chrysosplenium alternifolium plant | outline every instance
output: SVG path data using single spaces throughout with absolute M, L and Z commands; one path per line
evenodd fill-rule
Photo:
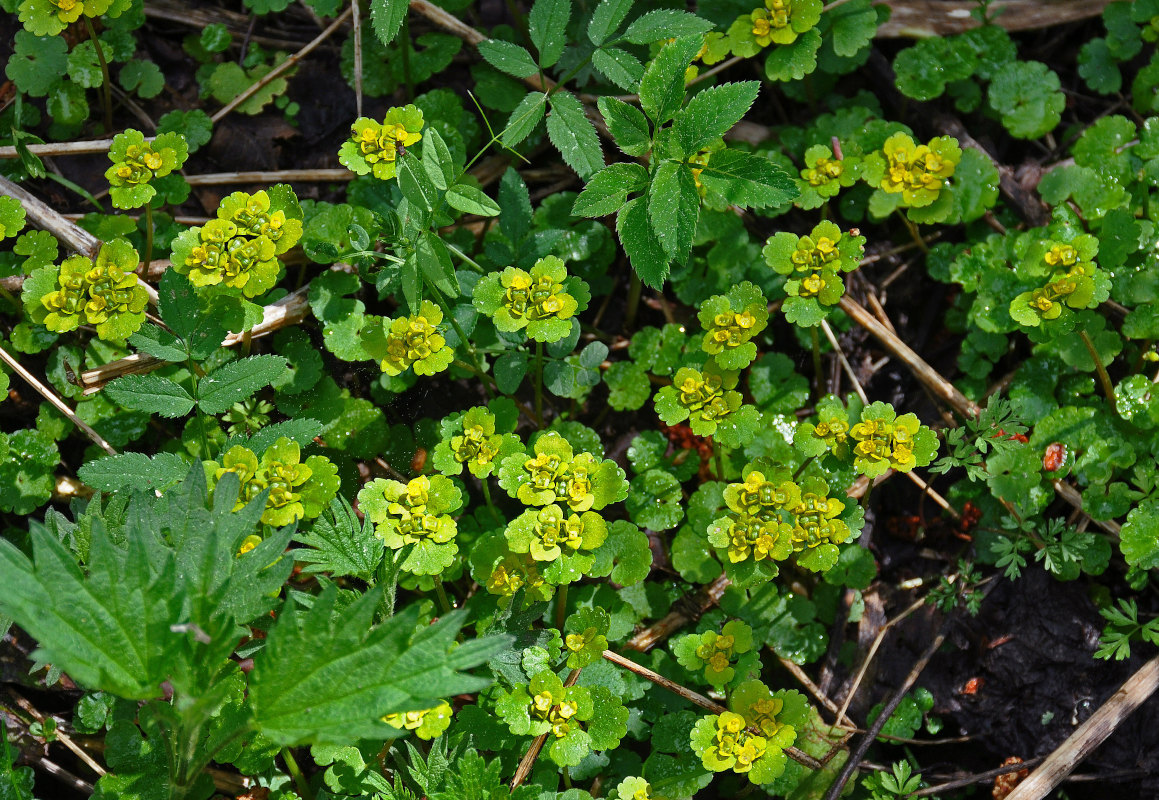
M 527 271 L 514 267 L 507 267 L 502 272 L 485 275 L 476 285 L 473 295 L 475 307 L 482 313 L 492 317 L 498 330 L 511 333 L 523 330 L 530 339 L 545 343 L 558 341 L 569 334 L 572 326 L 571 319 L 586 309 L 590 296 L 586 283 L 577 277 L 568 276 L 564 262 L 556 256 L 548 256 L 540 259 Z
M 359 175 L 370 175 L 381 180 L 388 180 L 395 177 L 399 159 L 405 148 L 417 144 L 422 138 L 421 130 L 424 124 L 423 112 L 413 105 L 402 107 L 391 107 L 381 123 L 367 117 L 360 117 L 351 125 L 351 138 L 342 145 L 339 154 L 339 162 Z
M 454 359 L 454 349 L 448 346 L 442 331 L 443 312 L 437 305 L 429 300 L 423 300 L 417 312 L 407 316 L 400 316 L 392 320 L 388 318 L 367 326 L 362 332 L 363 345 L 367 353 L 379 361 L 381 370 L 388 375 L 395 376 L 413 368 L 415 375 L 433 375 L 446 370 Z
M 234 508 L 241 509 L 265 491 L 269 491 L 261 521 L 269 526 L 282 527 L 298 520 L 318 517 L 336 495 L 340 485 L 336 466 L 324 455 L 311 455 L 303 463 L 299 443 L 282 436 L 260 455 L 242 445 L 236 445 L 223 454 L 220 461 L 204 461 L 207 479 L 211 487 L 226 473 L 236 473 L 240 479 L 239 493 Z
M 108 158 L 114 163 L 104 173 L 111 186 L 110 193 L 114 206 L 123 209 L 139 208 L 151 202 L 158 192 L 152 183 L 155 179 L 164 177 L 180 169 L 188 158 L 188 145 L 183 135 L 176 133 L 163 133 L 148 142 L 140 131 L 130 129 L 114 137 Z

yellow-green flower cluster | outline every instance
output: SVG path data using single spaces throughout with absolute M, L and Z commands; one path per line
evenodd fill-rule
M 397 729 L 413 732 L 421 739 L 430 740 L 440 736 L 449 726 L 453 715 L 453 711 L 449 703 L 443 701 L 436 706 L 428 709 L 390 714 L 383 717 L 383 721 Z
M 375 358 L 379 360 L 382 371 L 392 376 L 400 375 L 412 366 L 416 375 L 433 375 L 448 368 L 454 357 L 453 348 L 449 347 L 439 327 L 443 320 L 443 313 L 439 307 L 429 300 L 423 300 L 417 313 L 392 320 L 383 320 L 381 325 L 369 325 L 363 332 L 363 343 L 367 351 Z
M 220 285 L 239 290 L 249 299 L 267 292 L 276 283 L 280 269 L 278 256 L 288 251 L 302 237 L 303 227 L 296 198 L 288 187 L 280 185 L 254 194 L 234 192 L 220 202 L 216 218 L 199 227 L 190 228 L 175 238 L 172 247 L 172 262 L 175 270 L 188 276 L 191 283 L 198 287 Z
M 739 676 L 742 680 L 753 672 L 759 672 L 760 664 L 754 648 L 752 628 L 739 620 L 729 620 L 719 632 L 709 630 L 700 634 L 691 634 L 675 639 L 671 648 L 679 663 L 692 672 L 702 672 L 705 681 L 714 687 L 721 688 L 731 683 Z
M 853 465 L 859 471 L 873 479 L 891 469 L 907 472 L 918 466 L 927 466 L 936 454 L 938 446 L 937 436 L 911 413 L 898 416 L 890 404 L 878 401 L 864 408 L 858 421 L 852 424 L 847 411 L 836 398 L 828 397 L 818 403 L 819 422 L 800 424 L 794 438 L 794 447 L 804 455 L 816 457 L 830 452 L 840 460 Z
M 161 133 L 149 143 L 140 131 L 129 129 L 114 137 L 108 156 L 113 163 L 104 173 L 111 186 L 110 194 L 114 207 L 122 209 L 137 208 L 146 205 L 156 194 L 156 189 L 150 184 L 154 179 L 164 177 L 181 168 L 188 156 L 188 145 L 182 133 Z
M 1066 308 L 1073 309 L 1092 308 L 1109 298 L 1110 278 L 1096 266 L 1093 260 L 1098 248 L 1098 239 L 1088 234 L 1081 234 L 1066 242 L 1049 240 L 1032 249 L 1031 263 L 1019 265 L 1016 271 L 1031 278 L 1046 279 L 1044 285 L 1020 294 L 1012 300 L 1009 309 L 1011 317 L 1023 325 L 1035 327 L 1046 321 L 1059 319 Z
M 61 265 L 44 267 L 33 272 L 23 286 L 22 299 L 32 321 L 44 324 L 49 330 L 60 333 L 74 330 L 83 324 L 94 325 L 101 339 L 120 341 L 135 333 L 144 322 L 148 295 L 134 272 L 139 263 L 137 252 L 126 239 L 115 239 L 100 246 L 95 262 L 81 255 L 74 255 L 64 260 Z
M 793 744 L 797 737 L 797 730 L 808 720 L 808 706 L 803 696 L 795 692 L 772 692 L 760 681 L 752 680 L 741 683 L 729 697 L 730 710 L 698 720 L 690 734 L 690 745 L 700 757 L 705 768 L 714 772 L 730 771 L 747 776 L 752 783 L 760 785 L 773 781 L 783 773 L 787 762 L 784 750 Z
M 567 336 L 572 330 L 572 318 L 586 308 L 590 295 L 587 285 L 578 278 L 568 276 L 564 262 L 556 256 L 547 256 L 540 259 L 527 271 L 509 266 L 500 273 L 490 273 L 479 280 L 473 292 L 473 303 L 480 312 L 492 318 L 498 331 L 513 332 L 525 329 L 529 338 L 546 343 L 555 342 Z
M 19 20 L 29 32 L 37 36 L 54 36 L 63 32 L 68 25 L 78 20 L 82 16 L 94 18 L 107 13 L 114 16 L 119 15 L 122 3 L 114 10 L 112 0 L 23 0 L 19 6 Z
M 756 346 L 751 340 L 767 327 L 768 319 L 767 301 L 760 289 L 750 282 L 744 281 L 731 289 L 727 295 L 716 295 L 704 301 L 698 315 L 701 326 L 705 329 L 702 347 L 723 370 L 737 370 L 748 366 L 756 357 Z
M 437 575 L 451 564 L 459 550 L 455 540 L 458 530 L 453 514 L 462 505 L 462 494 L 451 480 L 441 475 L 417 477 L 405 484 L 394 480 L 376 479 L 365 485 L 358 493 L 359 508 L 375 526 L 375 533 L 391 550 L 398 550 L 408 545 L 414 545 L 402 568 L 416 575 Z
M 235 473 L 241 479 L 234 510 L 242 508 L 268 489 L 269 493 L 261 520 L 265 524 L 280 527 L 301 519 L 310 519 L 318 517 L 337 493 L 340 483 L 335 465 L 326 457 L 314 454 L 302 462 L 299 443 L 282 436 L 259 457 L 253 450 L 238 444 L 225 453 L 220 461 L 204 461 L 208 481 L 216 486 L 227 473 Z
M 419 142 L 422 137 L 420 131 L 424 125 L 423 112 L 412 104 L 402 107 L 391 107 L 381 123 L 367 117 L 359 117 L 351 127 L 352 137 L 340 147 L 339 162 L 361 176 L 371 174 L 381 180 L 388 180 L 396 175 L 398 161 L 405 149 Z
M 736 55 L 746 57 L 754 55 L 762 48 L 772 45 L 788 45 L 793 43 L 804 33 L 815 27 L 819 21 L 823 6 L 821 0 L 765 0 L 764 6 L 737 18 L 730 28 L 727 35 L 731 48 Z
M 908 134 L 898 132 L 889 137 L 884 144 L 880 155 L 884 160 L 884 168 L 878 182 L 878 187 L 890 194 L 901 194 L 903 206 L 914 208 L 929 206 L 936 201 L 960 162 L 962 153 L 956 140 L 947 136 L 934 137 L 928 144 L 918 146 Z
M 738 375 L 735 371 L 723 372 L 711 364 L 702 371 L 691 367 L 680 367 L 673 378 L 673 383 L 660 389 L 655 397 L 655 406 L 660 419 L 670 426 L 688 420 L 693 434 L 700 436 L 712 436 L 717 430 L 718 424 L 742 407 L 742 396 L 735 388 L 738 382 Z

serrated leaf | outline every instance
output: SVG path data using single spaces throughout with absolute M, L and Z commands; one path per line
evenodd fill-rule
M 552 67 L 559 60 L 567 41 L 567 26 L 571 12 L 571 0 L 536 0 L 527 18 L 528 32 L 539 53 L 539 64 L 544 68 Z
M 795 199 L 799 192 L 791 177 L 780 167 L 760 155 L 730 149 L 713 153 L 708 164 L 704 166 L 700 174 L 701 182 L 711 190 L 719 193 L 736 205 L 756 208 L 782 205 Z
M 691 249 L 693 235 L 699 215 L 700 200 L 692 170 L 686 163 L 664 162 L 659 167 L 648 192 L 648 215 L 657 239 L 669 259 L 681 262 L 686 259 Z
M 644 71 L 644 67 L 636 57 L 621 49 L 612 47 L 598 50 L 593 54 L 592 61 L 593 66 L 606 78 L 620 88 L 626 91 L 633 91 L 638 86 Z
M 511 113 L 506 126 L 501 135 L 501 139 L 505 147 L 513 147 L 523 141 L 532 133 L 543 118 L 546 111 L 547 95 L 542 92 L 529 92 Z
M 389 45 L 396 37 L 409 8 L 408 0 L 371 0 L 370 7 L 371 18 L 374 30 L 380 42 L 384 45 Z
M 597 133 L 592 123 L 585 114 L 582 103 L 570 92 L 559 90 L 549 98 L 552 113 L 547 117 L 547 129 L 549 138 L 567 162 L 584 180 L 604 167 L 604 160 Z
M 599 98 L 597 105 L 606 125 L 616 144 L 626 155 L 638 157 L 647 152 L 651 145 L 650 133 L 647 119 L 640 110 L 624 102 L 611 97 L 604 96 Z
M 665 44 L 655 58 L 648 64 L 640 83 L 639 94 L 641 108 L 655 124 L 660 125 L 668 121 L 680 107 L 685 93 L 685 70 L 701 47 L 703 37 L 696 35 L 680 37 Z
M 343 744 L 356 739 L 393 738 L 401 732 L 382 721 L 384 715 L 409 709 L 428 708 L 444 697 L 484 689 L 491 681 L 461 672 L 482 663 L 508 646 L 511 637 L 497 636 L 454 643 L 465 612 L 456 611 L 417 631 L 420 610 L 416 604 L 377 626 L 371 624 L 380 596 L 372 590 L 341 611 L 335 611 L 336 587 L 330 585 L 305 612 L 288 602 L 278 615 L 278 621 L 268 635 L 265 647 L 255 656 L 249 691 L 257 728 L 277 744 L 328 743 Z
M 634 269 L 644 284 L 656 289 L 661 288 L 669 273 L 670 264 L 666 254 L 654 232 L 648 215 L 646 199 L 637 197 L 624 205 L 617 217 L 617 233 Z
M 382 560 L 384 549 L 381 541 L 375 534 L 373 524 L 360 521 L 345 497 L 339 497 L 331 501 L 328 512 L 318 518 L 308 530 L 296 533 L 294 539 L 307 547 L 294 552 L 295 560 L 305 563 L 304 572 L 329 572 L 333 577 L 350 576 L 370 581 Z
M 736 124 L 745 115 L 756 99 L 759 89 L 759 83 L 755 81 L 737 82 L 709 88 L 697 94 L 674 117 L 673 130 L 681 150 L 686 157 L 694 154 L 707 144 L 722 136 Z
M 518 78 L 526 78 L 538 73 L 538 68 L 530 53 L 523 46 L 501 40 L 490 39 L 479 42 L 477 46 L 480 55 L 490 64 L 500 71 Z
M 450 189 L 445 196 L 448 205 L 461 212 L 490 217 L 499 215 L 500 209 L 498 204 L 477 187 L 467 184 L 457 184 Z
M 589 40 L 598 47 L 604 43 L 621 25 L 631 9 L 634 0 L 602 0 L 593 13 L 587 32 Z
M 146 490 L 164 490 L 180 482 L 189 471 L 189 464 L 178 455 L 171 453 L 159 453 L 152 458 L 140 453 L 124 453 L 88 461 L 78 471 L 78 477 L 88 485 L 99 491 L 110 492 L 129 487 Z
M 400 190 L 405 198 L 416 208 L 429 214 L 435 209 L 438 201 L 438 192 L 421 162 L 412 152 L 408 151 L 399 159 L 397 175 Z
M 837 55 L 848 58 L 856 55 L 871 43 L 876 34 L 878 26 L 878 16 L 872 0 L 853 0 L 827 12 L 831 21 L 830 34 L 834 51 Z
M 671 38 L 702 34 L 714 29 L 713 23 L 688 12 L 674 9 L 660 9 L 646 13 L 634 21 L 625 32 L 624 38 L 633 44 L 644 45 Z
M 572 215 L 587 217 L 598 217 L 607 215 L 619 210 L 626 200 L 629 193 L 639 191 L 647 186 L 648 171 L 640 164 L 624 162 L 609 165 L 594 175 L 576 199 L 572 209 Z
M 105 395 L 123 408 L 154 413 L 162 417 L 171 418 L 184 416 L 192 410 L 195 403 L 194 399 L 185 388 L 169 379 L 155 374 L 146 375 L 127 375 L 111 382 L 104 389 Z
M 202 411 L 208 414 L 220 414 L 228 410 L 233 404 L 244 400 L 262 388 L 266 387 L 286 370 L 288 362 L 280 356 L 260 355 L 245 358 L 228 363 L 212 372 L 200 381 L 198 388 L 198 404 Z

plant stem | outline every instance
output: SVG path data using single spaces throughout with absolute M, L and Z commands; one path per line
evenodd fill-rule
M 469 266 L 476 271 L 482 274 L 486 274 L 486 270 L 474 260 L 468 256 L 455 246 L 447 242 L 444 242 L 450 252 L 465 262 Z
M 929 248 L 925 241 L 921 236 L 916 224 L 911 221 L 900 208 L 895 211 L 909 232 L 914 242 L 925 254 L 929 254 Z
M 88 16 L 82 15 L 89 35 L 94 47 L 102 73 L 102 98 L 104 113 L 104 123 L 106 134 L 111 133 L 112 127 L 111 79 L 107 61 L 101 44 L 91 20 Z
M 535 411 L 539 421 L 541 430 L 544 424 L 543 409 L 542 375 L 543 369 L 543 343 L 536 341 L 536 364 L 535 387 Z
M 1087 349 L 1095 365 L 1099 380 L 1112 411 L 1117 414 L 1117 405 L 1112 382 L 1094 344 L 1085 331 L 1079 330 L 1079 335 Z
M 717 476 L 717 480 L 724 481 L 725 479 L 724 470 L 723 447 L 718 443 L 714 442 L 713 447 Z
M 486 375 L 479 361 L 478 356 L 473 345 L 453 314 L 441 291 L 431 281 L 424 281 L 432 295 L 455 331 L 459 338 L 461 343 L 466 349 L 476 374 L 482 378 Z M 485 379 L 482 384 L 485 395 L 490 399 L 491 395 L 488 383 Z
M 627 330 L 631 330 L 634 326 L 642 293 L 642 282 L 633 269 L 630 280 L 625 319 L 625 326 Z
M 153 247 L 154 233 L 154 223 L 151 202 L 147 202 L 145 206 L 145 233 L 146 239 L 143 263 L 146 270 L 151 263 Z
M 555 626 L 558 630 L 562 632 L 567 614 L 568 590 L 569 585 L 565 583 L 560 586 L 556 595 Z
M 501 527 L 504 521 L 494 504 L 492 500 L 488 478 L 485 477 L 481 479 L 482 489 L 486 505 L 492 515 Z
M 448 615 L 454 609 L 449 601 L 448 596 L 445 590 L 442 579 L 440 575 L 434 576 L 436 593 L 443 613 Z
M 813 326 L 809 328 L 812 346 L 812 354 L 814 373 L 814 382 L 813 386 L 815 399 L 819 399 L 822 395 L 822 362 L 820 346 L 820 339 L 817 326 Z
M 288 771 L 293 781 L 298 794 L 306 800 L 313 800 L 314 795 L 289 748 L 283 748 L 281 752 Z

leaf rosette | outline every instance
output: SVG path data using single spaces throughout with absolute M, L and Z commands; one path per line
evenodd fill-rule
M 458 531 L 457 523 L 451 515 L 461 507 L 463 500 L 461 491 L 450 479 L 440 475 L 418 477 L 405 484 L 395 480 L 376 479 L 363 487 L 358 494 L 359 508 L 375 526 L 375 533 L 389 549 L 398 550 L 409 545 L 414 545 L 402 568 L 416 575 L 437 575 L 452 564 L 458 551 L 456 539 Z
M 577 277 L 568 276 L 564 262 L 556 256 L 547 256 L 540 259 L 527 271 L 509 266 L 500 273 L 491 273 L 482 277 L 474 288 L 473 301 L 477 311 L 492 318 L 498 330 L 509 333 L 525 329 L 528 337 L 538 342 L 549 343 L 558 341 L 569 335 L 572 329 L 571 319 L 586 308 L 591 295 L 585 282 Z
M 121 209 L 139 208 L 152 200 L 158 192 L 150 183 L 156 178 L 164 177 L 183 166 L 188 156 L 188 144 L 182 134 L 172 132 L 159 134 L 152 142 L 146 142 L 143 133 L 130 128 L 114 137 L 108 156 L 113 163 L 104 173 L 111 186 L 110 196 L 115 207 Z
M 504 459 L 522 448 L 519 438 L 513 432 L 516 419 L 515 405 L 508 398 L 498 398 L 490 404 L 499 410 L 494 414 L 489 407 L 475 406 L 460 414 L 453 414 L 441 421 L 441 442 L 434 448 L 433 461 L 434 468 L 447 475 L 460 475 L 465 467 L 476 477 L 482 479 L 490 476 Z
M 366 117 L 360 117 L 351 125 L 351 138 L 343 143 L 339 151 L 339 162 L 359 175 L 372 175 L 381 180 L 388 180 L 396 176 L 398 160 L 407 147 L 411 147 L 422 139 L 421 130 L 424 124 L 423 112 L 413 104 L 389 108 L 382 123 Z
M 259 456 L 253 451 L 239 444 L 231 448 L 217 461 L 204 461 L 207 480 L 212 489 L 226 473 L 235 473 L 241 479 L 234 510 L 240 510 L 268 489 L 269 493 L 261 519 L 263 523 L 276 527 L 288 525 L 300 519 L 318 518 L 341 488 L 336 466 L 325 456 L 313 455 L 302 461 L 298 442 L 286 437 L 281 437 Z

